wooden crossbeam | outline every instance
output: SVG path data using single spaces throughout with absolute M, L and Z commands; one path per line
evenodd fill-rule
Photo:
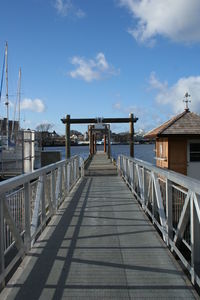
M 138 118 L 134 117 L 136 118 L 100 118 L 102 119 L 96 118 L 85 118 L 81 119 L 81 118 L 74 119 L 70 118 L 64 118 L 60 120 L 65 124 L 69 123 L 70 124 L 89 124 L 106 123 L 122 123 L 137 122 Z

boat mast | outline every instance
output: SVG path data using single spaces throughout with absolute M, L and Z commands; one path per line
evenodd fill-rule
M 21 98 L 21 66 L 19 69 L 19 73 L 18 88 L 18 125 L 20 130 L 20 112 L 21 106 L 20 108 Z
M 6 130 L 7 145 L 7 149 L 8 149 L 9 137 L 9 107 L 8 90 L 8 44 L 6 41 L 5 53 L 5 57 L 6 73 L 6 101 L 5 103 L 7 111 Z

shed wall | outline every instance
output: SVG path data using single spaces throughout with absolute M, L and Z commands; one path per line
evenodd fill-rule
M 168 150 L 168 138 L 157 138 L 156 141 L 156 166 L 163 168 L 167 168 L 169 167 Z
M 185 137 L 175 136 L 173 137 L 169 137 L 169 169 L 182 174 L 187 175 L 187 138 Z

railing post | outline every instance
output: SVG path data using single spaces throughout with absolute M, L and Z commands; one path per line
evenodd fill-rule
M 200 225 L 198 217 L 196 208 L 194 204 L 194 192 L 190 200 L 190 211 L 191 231 L 191 268 L 192 266 L 191 279 L 192 283 L 195 284 L 195 274 L 200 275 L 200 240 L 199 235 L 200 229 Z
M 63 200 L 63 166 L 59 167 L 61 168 L 61 174 L 60 177 L 61 175 L 60 182 L 60 204 Z
M 121 173 L 121 156 L 119 155 L 117 160 L 118 174 L 119 176 Z
M 84 177 L 84 161 L 81 157 L 81 172 L 80 176 L 83 177 Z
M 172 182 L 168 179 L 166 179 L 166 212 L 167 222 L 167 226 L 168 242 L 167 240 L 168 245 L 170 244 L 170 240 L 173 240 L 173 214 L 172 197 Z
M 0 197 L 0 279 L 1 277 L 0 284 L 0 291 L 5 285 L 5 277 L 4 272 L 5 268 L 4 251 L 4 221 L 3 204 L 3 198 Z
M 31 203 L 30 186 L 30 182 L 28 182 L 24 184 L 24 197 L 25 215 L 25 235 L 24 240 L 26 254 L 30 249 L 31 247 L 31 213 L 30 215 L 31 207 Z
M 154 182 L 152 174 L 151 173 L 152 181 L 151 179 L 152 187 L 152 217 L 153 215 L 152 221 L 154 225 L 155 222 L 155 201 L 156 203 L 155 198 L 155 193 Z
M 80 176 L 79 173 L 79 159 L 77 156 L 76 161 L 76 182 L 78 180 Z
M 45 198 L 46 182 L 46 174 L 44 174 L 41 176 L 42 184 L 41 200 L 42 215 L 41 213 L 42 221 L 43 226 L 42 224 L 42 226 L 43 228 L 46 222 L 46 205 Z
M 76 170 L 77 172 L 76 163 L 76 159 L 74 159 L 73 162 L 73 184 L 75 184 L 76 180 Z
M 64 176 L 65 174 L 64 179 L 64 186 L 65 190 L 64 193 L 66 198 L 67 192 L 67 162 L 66 160 L 64 167 Z
M 133 161 L 132 169 L 133 175 L 133 180 L 132 178 L 133 186 L 133 191 L 135 191 L 135 162 Z
M 62 178 L 61 180 L 62 174 L 61 167 L 59 167 L 57 172 L 56 185 L 56 209 L 58 208 L 59 204 L 59 199 L 61 196 L 61 184 Z
M 130 161 L 131 160 L 127 159 L 127 182 L 130 183 Z
M 70 162 L 68 162 L 67 165 L 67 191 L 69 194 L 70 188 Z
M 143 166 L 142 173 L 143 171 L 142 175 L 143 179 L 142 182 L 143 196 L 143 201 L 142 206 L 144 210 L 146 207 L 146 199 L 147 195 L 146 184 L 147 180 L 146 179 L 146 174 L 145 169 Z
M 57 209 L 56 206 L 56 187 L 55 176 L 55 172 L 54 169 L 51 173 L 51 198 L 53 209 L 53 213 L 55 213 Z
M 129 165 L 130 169 L 130 184 L 133 191 L 133 161 L 130 161 L 130 167 Z
M 127 181 L 127 160 L 128 159 L 124 158 L 124 176 Z

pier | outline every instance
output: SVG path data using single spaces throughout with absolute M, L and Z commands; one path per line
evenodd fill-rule
M 1 246 L 7 243 L 3 238 L 1 226 L 0 277 L 3 288 L 0 299 L 149 299 L 198 299 L 196 292 L 172 253 L 183 256 L 177 242 L 183 241 L 188 244 L 191 259 L 182 258 L 182 262 L 190 273 L 193 284 L 198 284 L 199 280 L 198 276 L 199 268 L 197 251 L 200 243 L 194 239 L 197 228 L 193 224 L 199 225 L 199 213 L 195 199 L 199 192 L 199 187 L 182 176 L 172 172 L 167 172 L 145 163 L 128 157 L 120 156 L 116 167 L 104 152 L 97 152 L 91 159 L 84 168 L 83 161 L 76 157 L 49 166 L 30 174 L 20 176 L 1 184 L 1 225 L 5 222 L 9 225 L 13 238 L 4 251 Z M 12 196 L 8 197 L 6 193 L 22 183 L 26 200 L 24 203 L 25 207 L 24 225 L 20 229 L 20 218 L 15 218 L 12 213 L 12 207 L 8 207 Z M 6 280 L 13 265 L 9 265 L 7 254 L 13 242 L 17 247 L 18 253 L 12 261 L 23 258 L 23 260 L 10 280 Z M 185 216 L 189 205 L 193 206 L 190 238 L 184 235 L 187 223 Z M 173 211 L 171 202 L 176 189 L 185 201 L 179 204 L 179 209 L 172 217 Z M 168 191 L 163 202 L 162 198 L 164 189 Z M 175 186 L 181 181 L 185 189 Z M 35 205 L 30 209 L 30 200 L 34 201 Z M 169 192 L 173 183 L 173 194 Z M 5 197 L 9 198 L 6 205 Z M 33 190 L 36 194 L 33 200 Z M 157 178 L 160 171 L 160 179 Z

